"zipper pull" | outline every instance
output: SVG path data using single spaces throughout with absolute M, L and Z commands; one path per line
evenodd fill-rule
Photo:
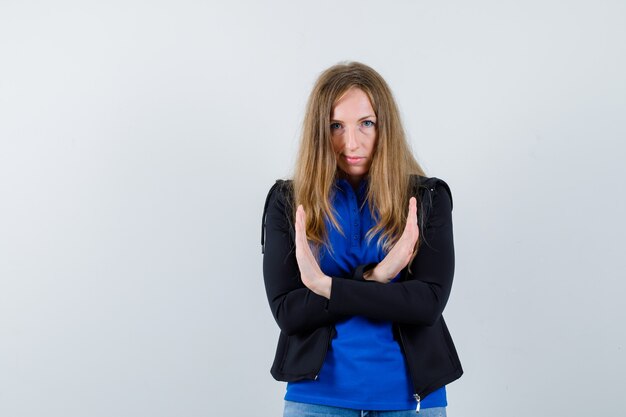
M 420 397 L 417 393 L 413 395 L 417 403 L 416 409 L 416 413 L 419 413 L 420 411 Z

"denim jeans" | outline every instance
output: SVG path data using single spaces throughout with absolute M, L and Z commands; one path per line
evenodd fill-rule
M 283 417 L 446 417 L 446 407 L 422 408 L 418 415 L 414 409 L 408 410 L 375 411 L 359 410 L 296 402 L 286 400 L 285 403 Z

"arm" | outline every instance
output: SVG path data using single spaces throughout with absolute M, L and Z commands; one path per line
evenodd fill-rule
M 332 279 L 332 286 L 328 308 L 331 313 L 339 314 L 362 315 L 370 318 L 405 323 L 432 325 L 440 316 L 449 297 L 454 273 L 454 252 L 452 222 L 452 202 L 448 187 L 441 181 L 435 187 L 432 209 L 423 234 L 425 238 L 416 256 L 411 263 L 411 275 L 406 268 L 401 272 L 407 275 L 405 280 L 385 284 L 369 281 Z
M 287 201 L 286 191 L 279 186 L 272 193 L 269 197 L 265 222 L 265 246 L 263 260 L 263 270 L 266 292 L 272 313 L 281 330 L 288 335 L 309 330 L 336 322 L 340 316 L 327 311 L 328 299 L 314 293 L 303 285 L 300 277 L 300 273 L 296 257 L 293 226 L 289 220 L 290 211 Z

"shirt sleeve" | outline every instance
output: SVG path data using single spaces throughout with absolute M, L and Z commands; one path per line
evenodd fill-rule
M 452 198 L 448 185 L 440 179 L 433 189 L 432 207 L 423 232 L 423 239 L 417 254 L 411 263 L 409 272 L 407 267 L 402 272 L 402 280 L 386 284 L 370 281 L 333 279 L 328 309 L 331 313 L 345 315 L 362 315 L 373 319 L 386 320 L 402 323 L 433 325 L 441 315 L 449 297 L 453 280 L 455 263 L 452 221 Z
M 307 331 L 336 322 L 341 316 L 328 311 L 328 299 L 314 293 L 303 285 L 301 280 L 296 258 L 293 226 L 289 220 L 289 208 L 286 200 L 287 186 L 283 184 L 270 190 L 266 215 L 264 219 L 265 235 L 263 261 L 263 273 L 266 292 L 272 313 L 281 331 L 288 335 Z

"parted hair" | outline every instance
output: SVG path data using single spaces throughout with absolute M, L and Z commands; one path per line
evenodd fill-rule
M 338 177 L 337 156 L 332 147 L 330 124 L 332 109 L 337 102 L 349 89 L 357 87 L 367 94 L 377 119 L 376 132 L 377 136 L 374 148 L 371 166 L 368 173 L 367 201 L 377 223 L 365 234 L 368 243 L 377 233 L 381 233 L 379 243 L 387 254 L 401 235 L 405 226 L 409 200 L 411 175 L 425 175 L 424 171 L 413 156 L 404 131 L 397 106 L 390 89 L 384 79 L 373 68 L 358 62 L 343 62 L 326 69 L 318 78 L 308 99 L 303 122 L 301 139 L 293 179 L 293 216 L 298 205 L 302 204 L 306 212 L 306 225 L 307 239 L 319 249 L 320 244 L 328 246 L 328 236 L 325 223 L 326 219 L 343 234 L 342 228 L 332 207 L 331 199 L 333 186 Z

